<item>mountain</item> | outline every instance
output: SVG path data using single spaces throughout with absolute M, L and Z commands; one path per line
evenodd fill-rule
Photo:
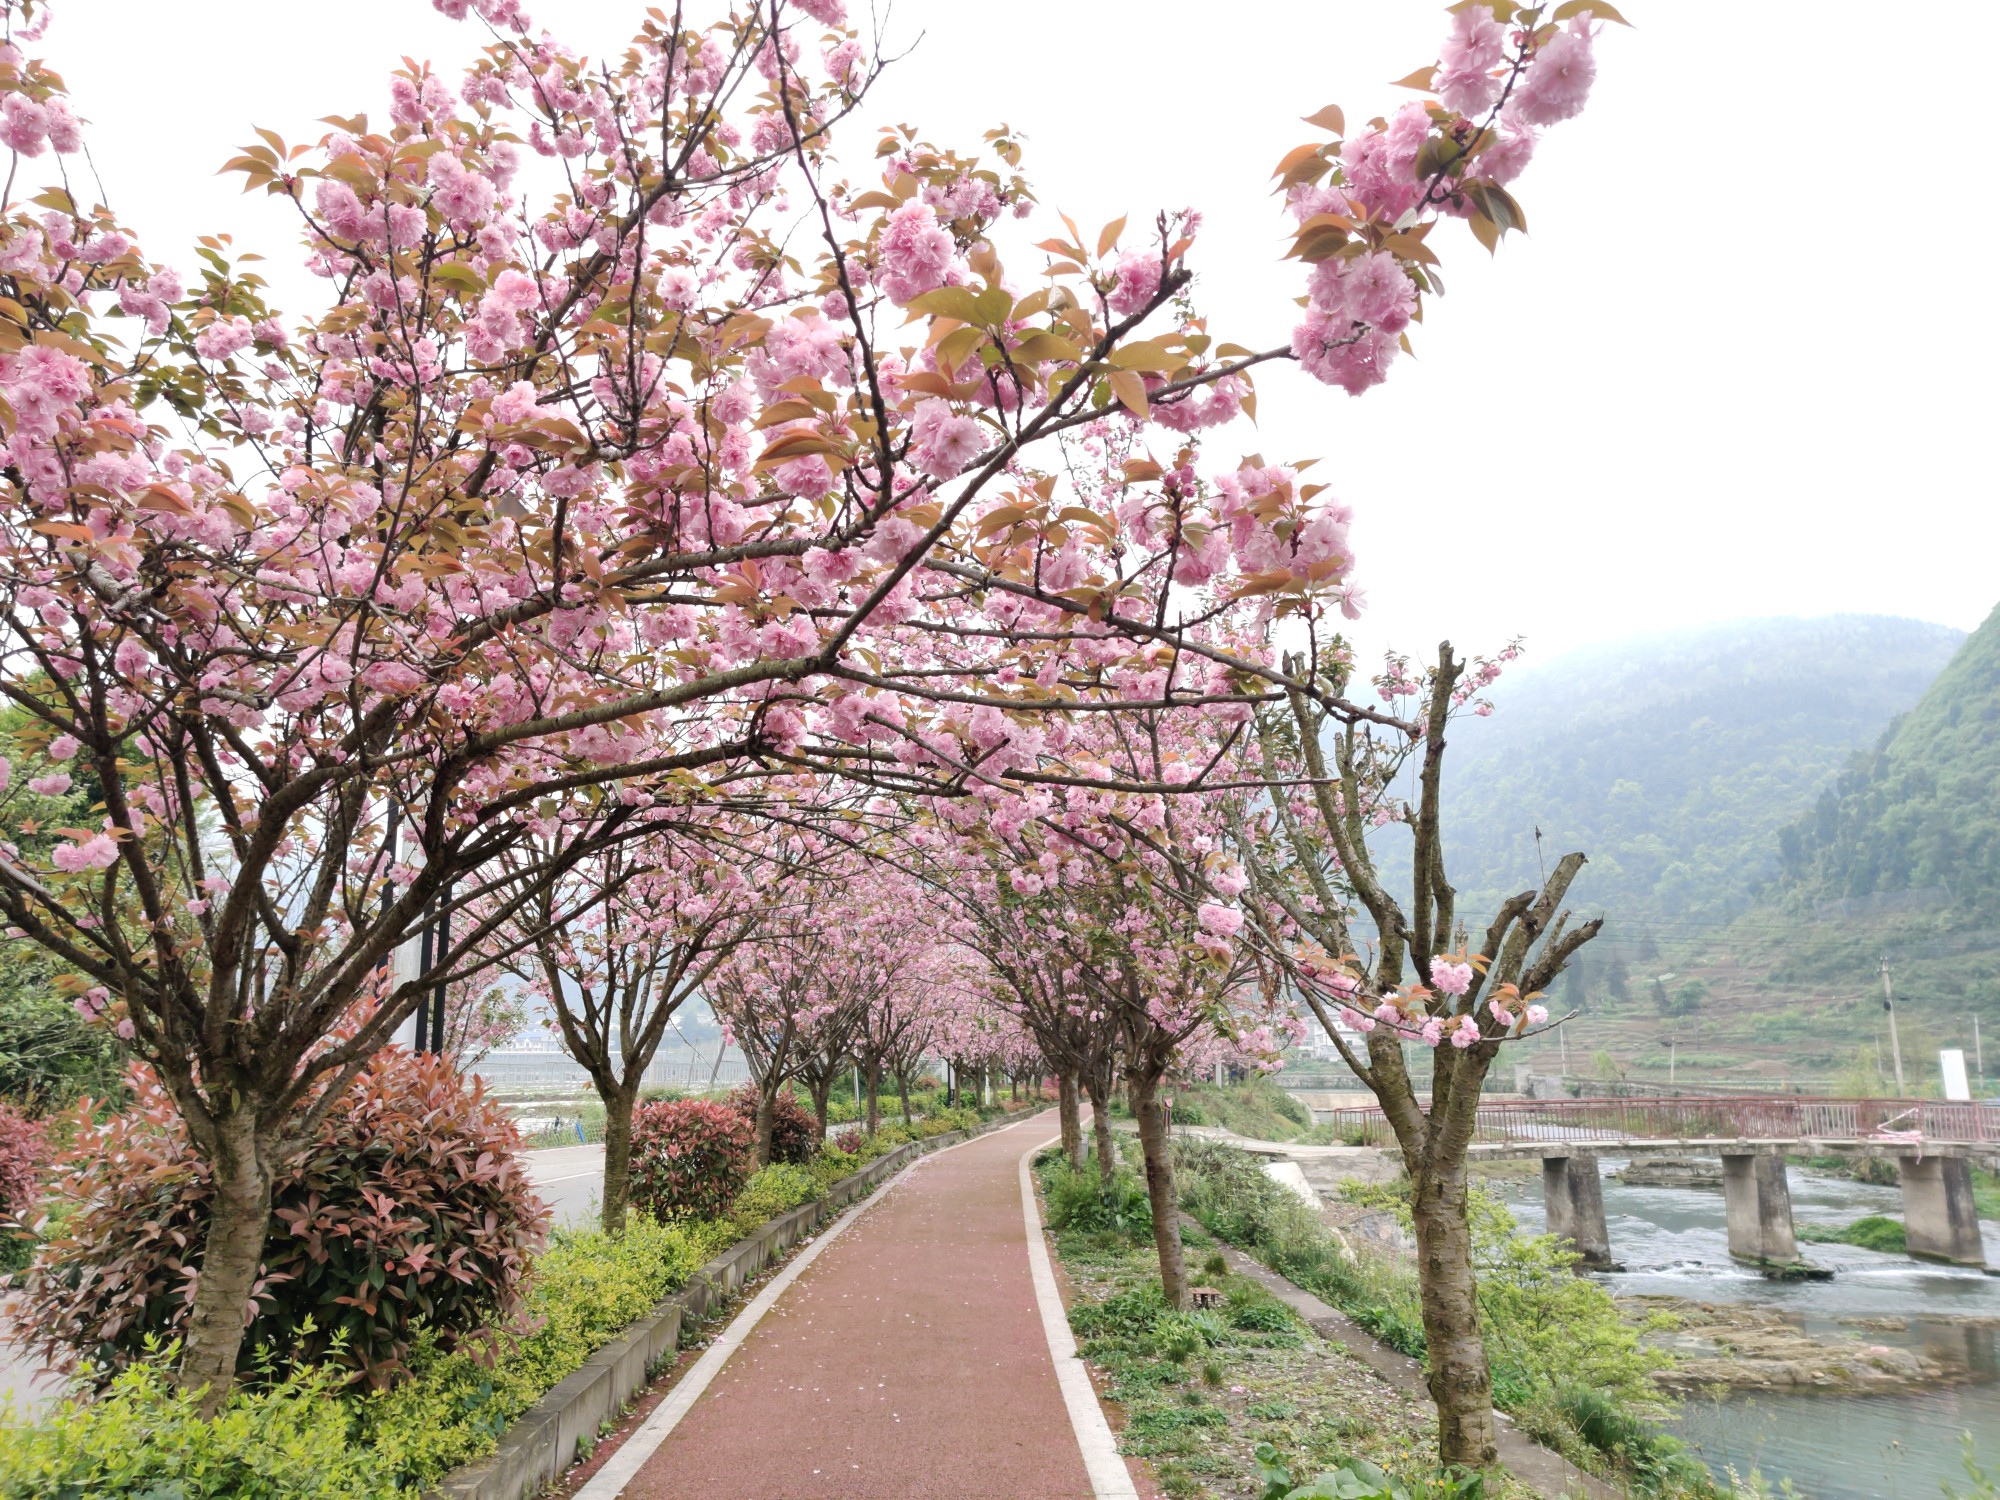
M 1504 675 L 1489 693 L 1497 712 L 1455 724 L 1446 761 L 1445 831 L 1448 868 L 1468 916 L 1490 911 L 1502 896 L 1533 883 L 1542 860 L 1579 848 L 1591 859 L 1573 891 L 1574 902 L 1609 914 L 1608 934 L 1627 922 L 1658 926 L 1717 921 L 1742 911 L 1781 875 L 1780 833 L 1840 777 L 1854 753 L 1874 743 L 1896 716 L 1914 708 L 1965 637 L 1949 627 L 1896 618 L 1835 615 L 1827 618 L 1746 620 L 1594 647 Z M 1808 858 L 1806 841 L 1794 834 L 1798 861 Z
M 1893 724 L 1871 751 L 1855 755 L 1808 812 L 1779 831 L 1786 894 L 1815 903 L 1838 902 L 1849 908 L 1952 904 L 1987 921 L 2000 916 L 2000 607 L 1961 647 L 1918 704 Z

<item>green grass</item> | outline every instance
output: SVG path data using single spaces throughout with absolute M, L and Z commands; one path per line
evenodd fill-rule
M 1037 1163 L 1058 1254 L 1075 1294 L 1069 1316 L 1082 1355 L 1104 1374 L 1104 1397 L 1122 1410 L 1121 1449 L 1148 1462 L 1163 1494 L 1174 1500 L 1223 1500 L 1257 1492 L 1257 1446 L 1265 1442 L 1303 1479 L 1356 1457 L 1378 1463 L 1402 1480 L 1412 1496 L 1434 1500 L 1434 1418 L 1426 1405 L 1409 1403 L 1339 1346 L 1325 1343 L 1255 1280 L 1232 1274 L 1206 1234 L 1190 1230 L 1183 1236 L 1189 1274 L 1195 1284 L 1223 1293 L 1220 1307 L 1192 1312 L 1170 1310 L 1162 1297 L 1149 1228 L 1137 1215 L 1093 1213 L 1088 1205 L 1097 1197 L 1094 1168 L 1084 1193 L 1057 1151 Z M 1129 1167 L 1121 1167 L 1112 1200 L 1144 1202 L 1143 1191 Z M 1516 1500 L 1526 1493 L 1504 1478 L 1486 1493 Z M 1063 1225 L 1056 1228 L 1057 1204 L 1065 1205 Z
M 1309 1109 L 1269 1078 L 1260 1076 L 1238 1083 L 1220 1086 L 1211 1084 L 1183 1085 L 1174 1090 L 1172 1116 L 1176 1124 L 1218 1126 L 1252 1139 L 1290 1142 L 1306 1134 L 1314 1127 Z
M 1896 1218 L 1871 1214 L 1843 1227 L 1805 1223 L 1795 1224 L 1795 1238 L 1808 1243 L 1840 1243 L 1890 1254 L 1907 1254 L 1904 1225 Z
M 1973 1167 L 1972 1172 L 1973 1190 L 1977 1216 L 1986 1219 L 2000 1220 L 2000 1174 Z

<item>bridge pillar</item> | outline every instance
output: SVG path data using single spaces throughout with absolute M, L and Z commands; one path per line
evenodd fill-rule
M 1584 1151 L 1565 1155 L 1546 1154 L 1543 1159 L 1543 1179 L 1548 1232 L 1567 1239 L 1579 1257 L 1579 1269 L 1608 1270 L 1616 1267 L 1610 1252 L 1597 1154 Z
M 1729 1252 L 1733 1257 L 1757 1263 L 1784 1266 L 1800 1261 L 1795 1238 L 1785 1162 L 1781 1154 L 1723 1154 L 1723 1179 Z
M 1974 1201 L 1968 1160 L 1961 1158 L 1903 1156 L 1898 1158 L 1907 1250 L 1913 1257 L 1986 1268 L 1985 1251 Z

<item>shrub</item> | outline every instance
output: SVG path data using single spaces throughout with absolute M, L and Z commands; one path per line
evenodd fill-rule
M 492 1450 L 499 1432 L 603 1345 L 679 1288 L 734 1236 L 710 1223 L 661 1224 L 642 1214 L 633 1216 L 622 1236 L 612 1237 L 595 1228 L 558 1231 L 546 1251 L 534 1263 L 526 1298 L 526 1332 L 501 1333 L 492 1349 L 443 1350 L 421 1338 L 409 1359 L 413 1379 L 361 1402 L 364 1437 L 403 1484 L 420 1487 Z
M 659 1218 L 718 1218 L 725 1214 L 749 1175 L 754 1139 L 752 1127 L 739 1110 L 722 1103 L 691 1099 L 646 1105 L 635 1112 L 632 1136 L 631 1191 L 632 1203 Z
M 776 1094 L 772 1132 L 772 1163 L 804 1164 L 819 1150 L 820 1138 L 818 1122 L 814 1114 L 802 1104 L 791 1088 L 783 1087 Z M 745 1084 L 733 1090 L 727 1101 L 751 1126 L 753 1144 L 759 1096 L 755 1085 Z
M 256 1315 L 244 1345 L 244 1373 L 254 1375 L 259 1344 L 280 1348 L 302 1363 L 333 1362 L 377 1386 L 395 1377 L 420 1326 L 446 1347 L 515 1315 L 529 1258 L 543 1241 L 547 1217 L 514 1150 L 518 1139 L 509 1118 L 442 1060 L 393 1048 L 380 1054 L 314 1128 L 310 1141 L 279 1168 L 264 1264 L 255 1288 Z M 133 1107 L 94 1123 L 81 1105 L 76 1137 L 52 1168 L 52 1193 L 77 1205 L 59 1237 L 44 1242 L 29 1273 L 19 1323 L 29 1346 L 60 1365 L 84 1359 L 108 1375 L 155 1341 L 176 1337 L 186 1324 L 212 1202 L 211 1175 L 163 1088 L 144 1068 L 132 1071 Z
M 11 1105 L 0 1103 L 0 1218 L 17 1221 L 23 1219 L 36 1205 L 38 1198 L 38 1181 L 47 1145 L 45 1126 L 30 1119 Z
M 0 1104 L 0 1272 L 18 1271 L 27 1263 L 35 1238 L 25 1227 L 34 1217 L 39 1201 L 39 1175 L 47 1153 L 46 1128 L 8 1104 Z
M 129 1364 L 93 1399 L 70 1398 L 32 1425 L 11 1430 L 0 1447 L 0 1500 L 42 1500 L 70 1496 L 111 1500 L 293 1500 L 306 1482 L 316 1500 L 388 1500 L 396 1491 L 387 1467 L 369 1446 L 356 1442 L 353 1408 L 339 1396 L 340 1375 L 330 1369 L 303 1369 L 236 1387 L 213 1422 L 200 1418 L 195 1396 L 177 1389 L 161 1358 Z
M 775 1163 L 754 1173 L 733 1203 L 728 1222 L 739 1238 L 772 1219 L 820 1196 L 819 1182 L 812 1171 L 799 1165 Z
M 962 1105 L 956 1108 L 942 1108 L 929 1112 L 915 1127 L 915 1138 L 925 1138 L 954 1131 L 974 1128 L 982 1124 L 982 1116 L 976 1108 Z
M 1104 1189 L 1094 1166 L 1080 1172 L 1060 1160 L 1044 1170 L 1044 1189 L 1047 1197 L 1049 1225 L 1057 1231 L 1121 1236 L 1136 1242 L 1151 1239 L 1153 1227 L 1150 1203 L 1145 1187 L 1132 1172 L 1121 1167 L 1115 1174 L 1110 1189 Z

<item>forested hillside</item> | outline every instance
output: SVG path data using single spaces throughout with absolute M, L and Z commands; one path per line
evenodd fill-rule
M 1605 908 L 1619 922 L 1722 918 L 1740 911 L 1780 874 L 1779 835 L 1894 718 L 1915 705 L 1965 636 L 1947 627 L 1893 617 L 1748 620 L 1591 648 L 1504 676 L 1492 691 L 1496 714 L 1456 725 L 1447 762 L 1447 855 L 1467 913 L 1489 910 L 1499 896 L 1530 883 L 1537 869 L 1536 827 L 1545 857 L 1582 848 L 1592 861 L 1575 888 L 1579 903 Z
M 1961 648 L 1918 705 L 1890 728 L 1872 750 L 1856 754 L 1812 809 L 1780 831 L 1780 847 L 1786 891 L 1818 903 L 1909 896 L 1928 896 L 1989 918 L 2000 915 L 2000 611 L 1999 607 Z

